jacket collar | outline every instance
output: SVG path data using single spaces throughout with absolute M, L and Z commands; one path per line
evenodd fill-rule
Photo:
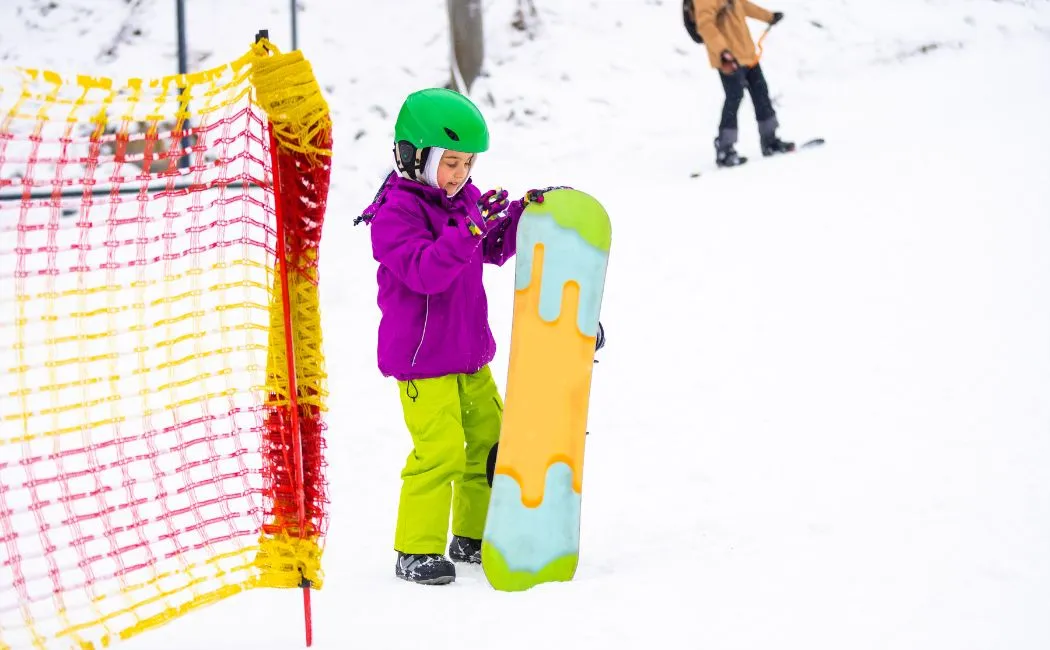
M 397 171 L 391 171 L 377 192 L 371 204 L 352 222 L 355 226 L 361 223 L 370 224 L 380 206 L 384 203 L 387 193 L 394 189 L 408 192 L 416 195 L 429 203 L 445 208 L 452 208 L 465 194 L 466 185 L 473 183 L 469 178 L 456 196 L 450 199 L 443 190 L 401 177 Z
M 450 206 L 458 202 L 460 198 L 465 195 L 464 191 L 467 185 L 473 183 L 469 177 L 455 197 L 449 198 L 443 189 L 430 186 L 423 183 L 403 178 L 396 175 L 393 179 L 393 187 L 418 195 L 425 200 L 436 205 L 446 206 Z

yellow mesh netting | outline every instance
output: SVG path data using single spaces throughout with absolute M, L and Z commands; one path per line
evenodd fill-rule
M 104 647 L 250 587 L 322 586 L 321 547 L 326 526 L 322 412 L 327 398 L 319 312 L 317 258 L 330 172 L 331 126 L 329 111 L 307 60 L 298 52 L 283 54 L 264 40 L 236 60 L 210 70 L 182 75 L 121 80 L 32 69 L 0 70 L 0 486 L 0 530 L 11 587 L 0 592 L 0 647 Z M 287 321 L 291 323 L 304 477 L 300 486 L 291 467 Z M 282 179 L 277 193 L 269 181 L 274 168 Z M 270 147 L 270 122 L 278 150 Z

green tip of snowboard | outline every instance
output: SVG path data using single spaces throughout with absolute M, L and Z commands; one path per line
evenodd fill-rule
M 610 220 L 604 207 L 594 198 L 583 192 L 570 189 L 557 189 L 544 194 L 542 203 L 529 205 L 527 211 L 540 213 L 549 212 L 560 226 L 578 232 L 584 240 L 599 250 L 607 252 L 610 250 L 612 232 Z
M 495 589 L 502 591 L 523 591 L 542 583 L 560 581 L 570 581 L 574 576 L 578 562 L 578 554 L 567 555 L 552 561 L 537 572 L 511 570 L 498 550 L 492 545 L 487 542 L 482 543 L 482 563 L 487 579 Z

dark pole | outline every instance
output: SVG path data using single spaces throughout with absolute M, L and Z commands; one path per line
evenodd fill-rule
M 181 76 L 187 73 L 187 56 L 184 0 L 176 0 L 177 43 L 178 51 L 178 72 Z M 189 157 L 184 153 L 189 147 L 189 140 L 187 136 L 183 136 L 181 142 L 181 146 L 183 153 L 179 160 L 179 168 L 187 168 L 189 165 Z M 179 88 L 180 97 L 185 92 L 186 88 Z M 186 114 L 188 112 L 188 101 L 184 106 Z M 183 123 L 183 129 L 187 129 L 187 123 Z
M 178 55 L 178 74 L 185 74 L 187 70 L 186 35 L 185 28 L 185 5 L 184 0 L 176 0 L 177 39 Z
M 292 51 L 298 49 L 297 42 L 298 42 L 297 35 L 297 0 L 291 0 L 291 33 Z

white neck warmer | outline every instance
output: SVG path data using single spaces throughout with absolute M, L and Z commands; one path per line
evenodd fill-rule
M 441 159 L 446 149 L 434 146 L 430 148 L 427 160 L 424 167 L 422 176 L 425 183 L 432 187 L 438 188 L 437 173 Z

